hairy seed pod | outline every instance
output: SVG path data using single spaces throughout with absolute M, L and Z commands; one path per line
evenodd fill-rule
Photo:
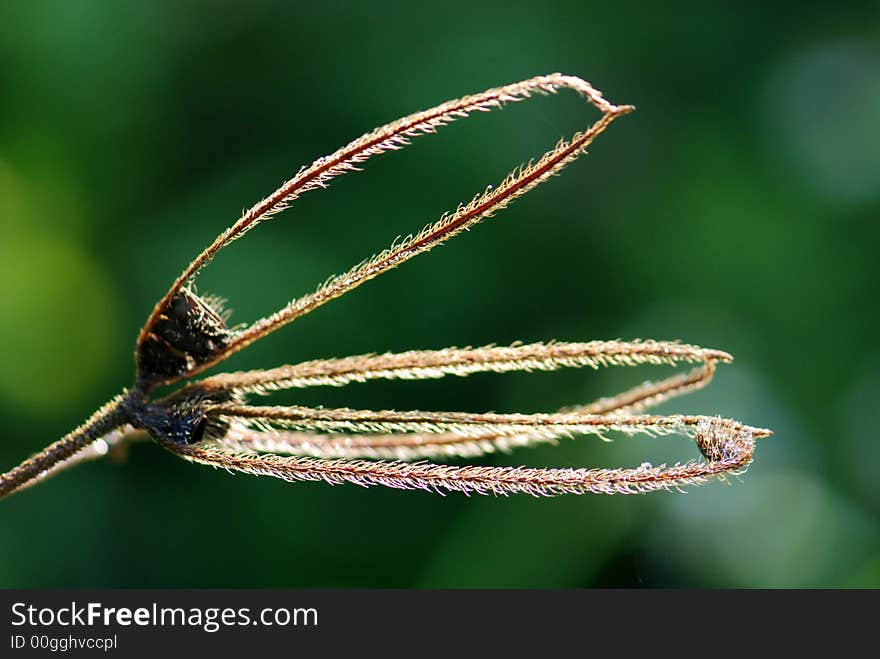
M 16 492 L 66 468 L 104 454 L 145 432 L 165 449 L 191 462 L 288 481 L 312 481 L 500 495 L 523 493 L 535 496 L 596 493 L 611 494 L 671 490 L 742 472 L 752 460 L 756 439 L 772 433 L 720 417 L 646 414 L 646 409 L 709 384 L 718 365 L 732 360 L 729 354 L 671 341 L 627 341 L 557 342 L 412 351 L 318 360 L 264 370 L 220 374 L 187 384 L 160 398 L 152 397 L 156 388 L 193 377 L 280 328 L 483 222 L 518 198 L 550 180 L 578 158 L 611 123 L 635 108 L 611 103 L 581 78 L 553 73 L 458 98 L 379 127 L 302 169 L 273 193 L 250 208 L 187 266 L 156 305 L 136 340 L 136 382 L 70 434 L 0 476 L 0 497 Z M 230 329 L 217 301 L 199 296 L 192 285 L 196 277 L 220 250 L 291 205 L 302 194 L 327 187 L 333 178 L 355 171 L 369 158 L 404 148 L 416 137 L 428 135 L 460 118 L 566 88 L 578 92 L 601 116 L 589 125 L 430 224 L 276 311 L 242 328 Z M 378 379 L 421 379 L 468 376 L 480 372 L 549 371 L 566 368 L 638 367 L 693 365 L 689 371 L 646 382 L 612 396 L 552 413 L 481 413 L 262 406 L 250 404 L 248 397 L 283 389 L 342 385 Z M 652 437 L 679 434 L 694 441 L 705 459 L 667 465 L 593 469 L 450 465 L 421 462 L 425 458 L 469 457 L 581 435 L 604 437 L 609 432 Z
M 222 352 L 229 342 L 231 334 L 224 319 L 211 302 L 197 295 L 190 288 L 182 288 L 153 318 L 137 347 L 136 356 L 138 380 L 146 385 L 150 385 L 178 377 L 209 361 Z

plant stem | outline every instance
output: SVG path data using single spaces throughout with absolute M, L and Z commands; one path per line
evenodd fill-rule
M 17 491 L 41 476 L 56 465 L 72 456 L 96 440 L 122 425 L 125 421 L 124 403 L 128 400 L 124 394 L 115 397 L 96 412 L 82 425 L 64 437 L 0 476 L 0 499 Z

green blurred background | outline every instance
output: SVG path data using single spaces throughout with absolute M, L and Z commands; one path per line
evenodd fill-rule
M 880 586 L 880 349 L 878 345 L 880 166 L 880 5 L 876 3 L 737 3 L 549 2 L 335 3 L 253 2 L 5 2 L 0 11 L 0 466 L 6 468 L 68 431 L 133 379 L 133 339 L 154 303 L 189 259 L 248 207 L 299 168 L 376 125 L 459 95 L 557 70 L 584 76 L 615 102 L 639 106 L 594 143 L 591 155 L 477 229 L 273 335 L 228 362 L 224 371 L 366 352 L 553 339 L 636 338 L 676 339 L 731 351 L 737 360 L 719 371 L 712 388 L 667 405 L 667 411 L 721 414 L 775 429 L 743 480 L 642 497 L 471 498 L 255 479 L 189 465 L 151 445 L 136 446 L 126 464 L 85 465 L 0 504 L 0 587 L 174 586 L 287 587 Z M 597 116 L 567 92 L 461 122 L 313 193 L 221 255 L 200 281 L 201 290 L 229 298 L 236 322 L 253 320 L 456 205 Z M 662 369 L 493 376 L 420 383 L 382 383 L 300 392 L 278 399 L 313 404 L 466 410 L 543 411 L 608 395 Z M 695 457 L 689 443 L 621 438 L 610 445 L 585 438 L 485 460 L 493 464 L 619 465 Z

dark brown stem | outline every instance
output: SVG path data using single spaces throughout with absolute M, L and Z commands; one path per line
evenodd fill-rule
M 81 426 L 64 437 L 0 476 L 0 499 L 10 495 L 22 488 L 58 464 L 66 460 L 96 440 L 109 433 L 125 423 L 124 404 L 126 397 L 121 395 L 116 397 L 103 406 Z

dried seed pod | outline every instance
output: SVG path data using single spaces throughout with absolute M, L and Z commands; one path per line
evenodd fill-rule
M 154 314 L 141 336 L 136 349 L 137 380 L 149 387 L 181 376 L 217 357 L 228 345 L 232 335 L 222 315 L 214 300 L 202 298 L 185 286 L 158 312 Z
M 456 99 L 379 127 L 300 171 L 269 196 L 254 205 L 191 262 L 155 306 L 137 340 L 135 385 L 102 407 L 85 424 L 0 477 L 0 497 L 11 494 L 75 464 L 98 457 L 138 436 L 137 429 L 144 430 L 163 447 L 187 460 L 224 469 L 294 481 L 307 480 L 467 493 L 548 495 L 598 493 L 631 493 L 676 489 L 741 471 L 753 460 L 754 440 L 772 433 L 718 417 L 644 414 L 645 409 L 709 384 L 717 364 L 731 361 L 727 353 L 669 341 L 612 341 L 535 343 L 348 357 L 241 373 L 224 373 L 187 385 L 164 397 L 151 401 L 153 389 L 193 376 L 287 324 L 484 221 L 570 165 L 616 119 L 634 108 L 611 104 L 585 80 L 552 73 Z M 576 90 L 602 115 L 594 123 L 507 176 L 435 222 L 287 304 L 284 308 L 239 330 L 229 328 L 218 301 L 197 295 L 192 281 L 223 247 L 283 210 L 305 192 L 324 188 L 333 178 L 355 170 L 370 157 L 405 147 L 413 137 L 430 134 L 459 118 L 565 88 Z M 690 371 L 639 385 L 613 396 L 550 414 L 517 414 L 335 409 L 249 405 L 247 397 L 279 389 L 345 384 L 378 379 L 424 379 L 480 373 L 649 365 L 695 364 Z M 603 436 L 609 432 L 655 436 L 677 434 L 693 439 L 706 460 L 681 464 L 602 469 L 453 466 L 405 460 L 479 455 L 581 435 Z

